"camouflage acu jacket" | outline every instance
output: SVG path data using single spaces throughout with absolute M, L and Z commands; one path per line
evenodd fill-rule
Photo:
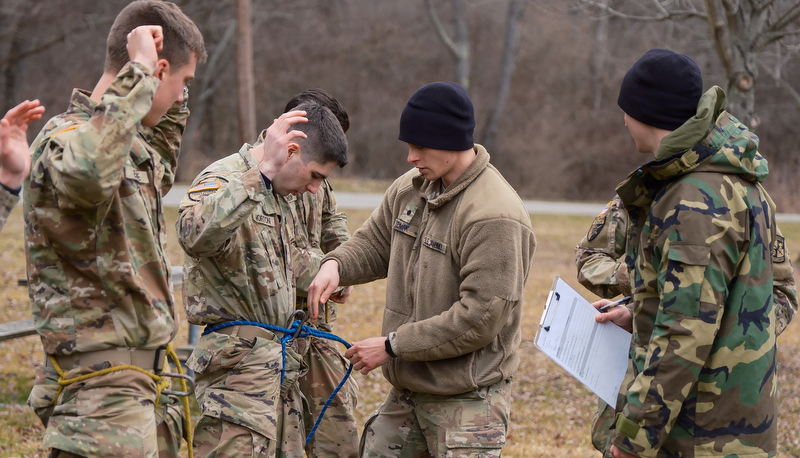
M 630 289 L 624 257 L 626 250 L 626 236 L 628 224 L 628 216 L 619 197 L 615 196 L 593 222 L 586 235 L 575 248 L 575 258 L 578 271 L 578 281 L 585 287 L 602 298 L 612 298 L 618 295 L 630 295 Z M 792 320 L 798 309 L 798 300 L 791 258 L 779 228 L 777 238 L 773 244 L 773 297 L 776 313 L 776 332 L 778 337 Z
M 196 178 L 180 205 L 180 214 L 177 223 L 178 239 L 186 254 L 184 258 L 184 304 L 189 322 L 200 325 L 212 325 L 234 320 L 249 320 L 284 327 L 295 308 L 295 294 L 292 285 L 293 275 L 289 243 L 295 236 L 290 224 L 282 224 L 283 216 L 278 198 L 263 180 L 250 146 L 246 143 L 239 152 L 211 164 Z
M 306 297 L 308 287 L 319 269 L 321 259 L 324 254 L 331 251 L 350 238 L 346 215 L 337 211 L 337 202 L 331 184 L 325 179 L 315 194 L 306 192 L 298 196 L 290 194 L 279 198 L 283 213 L 292 217 L 294 237 L 290 246 L 292 250 L 291 257 L 294 271 L 293 284 L 297 291 L 298 296 Z M 260 145 L 264 141 L 266 129 L 259 136 L 253 147 Z
M 777 419 L 776 331 L 772 295 L 772 264 L 771 249 L 777 237 L 773 202 L 760 184 L 768 174 L 767 162 L 758 152 L 758 138 L 724 110 L 724 91 L 715 86 L 702 96 L 696 116 L 664 139 L 656 159 L 635 171 L 616 189 L 629 212 L 628 263 L 635 298 L 630 370 L 635 377 L 626 394 L 622 411 L 618 415 L 614 444 L 639 456 L 772 456 L 776 453 Z
M 141 129 L 140 121 L 150 108 L 159 81 L 138 63 L 129 63 L 122 69 L 99 103 L 90 100 L 88 91 L 74 90 L 68 111 L 49 120 L 32 144 L 31 174 L 24 186 L 24 210 L 29 289 L 35 325 L 47 354 L 66 354 L 104 349 L 116 346 L 154 348 L 169 343 L 176 331 L 169 262 L 165 252 L 166 236 L 161 194 L 172 185 L 173 170 L 188 110 L 176 104 L 156 129 Z
M 14 207 L 19 201 L 20 197 L 10 192 L 2 186 L 0 186 L 0 231 L 5 224 L 11 211 Z
M 334 249 L 349 239 L 349 233 L 346 226 L 346 216 L 336 210 L 336 201 L 329 183 L 325 180 L 320 186 L 316 194 L 306 192 L 298 196 L 292 195 L 283 196 L 281 203 L 284 213 L 292 215 L 294 239 L 292 241 L 292 262 L 295 276 L 293 280 L 299 296 L 307 297 L 307 289 L 319 269 L 321 260 L 324 254 Z

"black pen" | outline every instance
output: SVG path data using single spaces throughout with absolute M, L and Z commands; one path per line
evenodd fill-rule
M 601 313 L 615 306 L 627 303 L 628 302 L 632 299 L 631 296 L 626 296 L 621 299 L 603 306 L 598 309 Z

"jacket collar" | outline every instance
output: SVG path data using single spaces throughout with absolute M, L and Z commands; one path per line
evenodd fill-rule
M 427 200 L 428 207 L 432 209 L 437 208 L 445 204 L 451 200 L 467 187 L 488 167 L 490 156 L 486 150 L 482 145 L 475 144 L 474 149 L 476 156 L 464 172 L 447 188 L 441 193 L 441 178 L 434 181 L 428 181 L 420 174 L 412 179 L 412 185 L 420 196 Z

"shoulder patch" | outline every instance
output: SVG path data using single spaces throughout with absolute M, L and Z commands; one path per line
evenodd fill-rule
M 51 135 L 51 137 L 54 137 L 66 132 L 76 129 L 80 126 L 80 124 L 76 124 L 69 127 L 63 129 Z
M 785 241 L 784 237 L 779 235 L 775 239 L 772 244 L 771 250 L 773 263 L 784 263 L 786 259 L 786 254 Z
M 189 189 L 187 192 L 188 197 L 193 201 L 198 202 L 204 197 L 213 194 L 220 188 L 220 184 L 219 180 L 214 180 L 199 184 Z
M 591 241 L 595 238 L 601 233 L 604 226 L 606 222 L 607 218 L 606 211 L 597 216 L 592 223 L 587 234 L 587 240 Z

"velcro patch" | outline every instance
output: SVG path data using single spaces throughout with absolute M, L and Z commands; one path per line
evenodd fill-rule
M 423 243 L 426 247 L 430 248 L 443 254 L 446 254 L 447 250 L 447 244 L 439 241 L 430 236 L 425 236 Z
M 604 226 L 607 220 L 605 212 L 595 218 L 587 234 L 587 240 L 591 241 L 595 238 L 601 233 Z
M 220 184 L 219 180 L 215 180 L 199 184 L 191 188 L 187 192 L 189 198 L 193 201 L 198 202 L 204 197 L 213 194 L 220 188 Z
M 146 172 L 142 171 L 129 167 L 124 167 L 124 178 L 135 181 L 141 184 L 146 184 L 150 182 L 149 178 Z
M 407 223 L 411 221 L 414 215 L 417 210 L 417 206 L 410 204 L 408 204 L 404 210 L 402 214 L 399 215 L 398 220 Z
M 784 237 L 779 235 L 775 239 L 772 244 L 771 251 L 773 263 L 784 263 L 786 259 L 786 252 L 785 241 Z
M 416 238 L 418 234 L 418 227 L 410 225 L 409 223 L 402 220 L 398 218 L 395 222 L 393 228 L 395 230 Z
M 267 215 L 257 214 L 253 213 L 253 218 L 257 223 L 266 225 L 272 227 L 276 226 L 276 217 Z

